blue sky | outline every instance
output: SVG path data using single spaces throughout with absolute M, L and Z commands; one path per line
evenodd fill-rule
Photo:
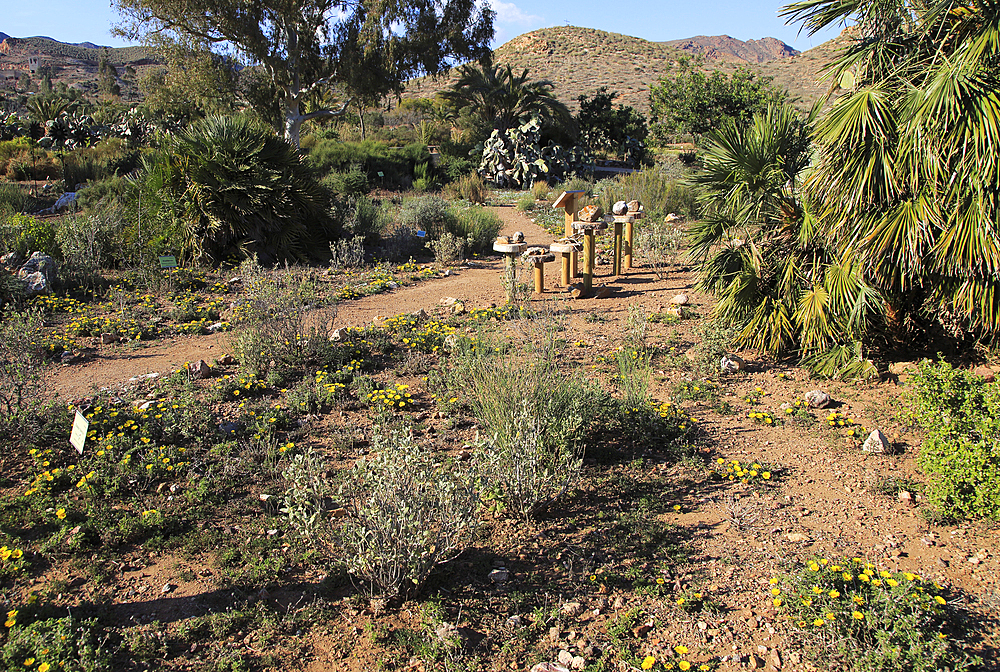
M 560 25 L 573 25 L 600 29 L 656 41 L 685 38 L 697 35 L 728 35 L 743 40 L 776 37 L 800 50 L 805 50 L 835 36 L 837 30 L 811 38 L 798 34 L 798 26 L 787 26 L 776 16 L 783 0 L 753 0 L 698 3 L 687 0 L 654 1 L 628 0 L 487 0 L 496 10 L 496 46 L 522 33 L 539 28 Z M 43 35 L 65 42 L 89 42 L 112 46 L 122 46 L 124 42 L 110 35 L 111 25 L 119 19 L 107 0 L 4 0 L 5 7 L 0 16 L 0 31 L 16 37 Z

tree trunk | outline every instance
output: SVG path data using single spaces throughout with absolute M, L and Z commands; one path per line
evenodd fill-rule
M 365 141 L 366 137 L 366 133 L 364 117 L 364 113 L 362 104 L 359 100 L 358 105 L 360 124 L 361 140 Z

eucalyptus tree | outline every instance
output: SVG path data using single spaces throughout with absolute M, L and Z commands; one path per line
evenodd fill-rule
M 819 147 L 819 161 L 807 188 L 819 206 L 818 214 L 843 253 L 852 255 L 870 281 L 885 294 L 888 324 L 901 338 L 914 318 L 926 313 L 956 337 L 966 333 L 994 336 L 1000 331 L 1000 156 L 997 152 L 1000 131 L 1000 2 L 989 0 L 808 0 L 785 6 L 783 15 L 802 22 L 810 35 L 828 26 L 851 24 L 849 44 L 830 65 L 829 76 L 845 92 L 817 124 L 814 137 Z
M 493 13 L 487 4 L 469 0 L 261 0 L 251 3 L 240 0 L 114 0 L 114 4 L 124 19 L 117 32 L 132 38 L 149 37 L 164 34 L 192 39 L 224 51 L 231 50 L 248 65 L 259 65 L 265 70 L 281 102 L 285 138 L 297 146 L 301 124 L 309 119 L 341 115 L 356 97 L 372 97 L 400 91 L 403 80 L 419 74 L 439 72 L 459 60 L 484 57 L 493 34 Z M 317 109 L 304 113 L 303 104 L 313 91 L 333 86 L 342 88 L 348 97 L 338 109 Z

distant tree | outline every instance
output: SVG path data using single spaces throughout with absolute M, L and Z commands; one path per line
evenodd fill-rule
M 232 59 L 213 53 L 208 46 L 189 39 L 171 40 L 159 39 L 154 42 L 158 54 L 165 62 L 165 67 L 156 69 L 148 73 L 140 80 L 139 87 L 143 95 L 144 107 L 155 118 L 168 118 L 178 120 L 194 120 L 208 116 L 229 113 L 236 109 L 239 75 L 237 65 Z
M 239 0 L 113 0 L 126 20 L 117 30 L 129 37 L 160 34 L 184 35 L 220 49 L 232 49 L 250 65 L 260 65 L 267 74 L 281 103 L 284 137 L 297 146 L 302 123 L 310 119 L 341 115 L 357 95 L 370 97 L 400 91 L 404 80 L 418 74 L 439 72 L 456 60 L 483 57 L 493 36 L 493 13 L 489 6 L 473 0 L 260 0 L 250 3 Z M 339 85 L 349 97 L 339 109 L 318 109 L 307 113 L 302 110 L 305 99 L 316 89 Z
M 500 136 L 505 137 L 508 130 L 535 117 L 543 122 L 571 124 L 572 117 L 567 107 L 552 95 L 553 84 L 545 80 L 531 81 L 527 69 L 516 75 L 510 66 L 482 65 L 465 65 L 460 68 L 458 81 L 448 90 L 440 94 L 444 100 L 463 112 L 466 120 L 474 125 L 473 133 L 483 139 L 494 130 L 498 131 Z
M 747 124 L 755 114 L 764 112 L 770 103 L 780 103 L 786 99 L 786 93 L 775 86 L 771 77 L 761 75 L 748 68 L 738 68 L 731 76 L 717 70 L 708 75 L 700 69 L 701 60 L 683 57 L 650 89 L 651 115 L 651 131 L 657 142 L 667 142 L 672 135 L 699 135 L 721 127 L 725 119 L 732 119 L 739 127 Z
M 107 97 L 118 98 L 121 94 L 121 89 L 117 82 L 118 76 L 117 70 L 108 57 L 109 48 L 104 48 L 99 59 L 98 76 L 98 87 L 100 92 Z
M 645 117 L 630 106 L 619 105 L 613 108 L 613 101 L 619 94 L 615 91 L 609 92 L 603 85 L 591 98 L 581 94 L 578 98 L 580 110 L 576 118 L 580 134 L 580 140 L 593 152 L 605 152 L 623 159 L 629 158 L 638 163 L 645 161 L 646 154 L 644 143 L 649 133 Z

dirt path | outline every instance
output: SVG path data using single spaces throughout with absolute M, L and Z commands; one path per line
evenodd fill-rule
M 83 397 L 101 388 L 129 385 L 131 379 L 153 373 L 163 374 L 178 368 L 187 362 L 203 359 L 210 362 L 231 349 L 229 334 L 172 337 L 147 343 L 103 345 L 94 338 L 84 362 L 53 367 L 46 375 L 47 389 L 67 401 Z M 340 326 L 364 327 L 376 318 L 438 307 L 442 298 L 451 297 L 465 301 L 469 309 L 502 304 L 505 299 L 500 277 L 503 261 L 493 258 L 473 261 L 470 265 L 452 269 L 449 276 L 342 303 L 338 307 L 336 323 Z M 659 280 L 648 269 L 636 268 L 617 278 L 610 277 L 610 268 L 606 265 L 597 269 L 597 285 L 613 282 L 615 291 L 612 296 L 602 300 L 589 299 L 573 302 L 574 324 L 592 339 L 605 339 L 607 324 L 586 324 L 578 317 L 590 312 L 600 313 L 606 319 L 624 317 L 630 304 L 641 302 L 649 313 L 661 309 L 673 292 L 687 288 L 685 279 Z M 522 231 L 530 244 L 546 245 L 552 241 L 552 235 L 531 221 L 527 215 L 511 206 L 490 207 L 503 221 L 503 235 Z M 559 263 L 548 263 L 545 268 L 545 294 L 531 300 L 538 301 L 567 297 L 559 286 Z M 521 271 L 521 281 L 531 282 L 530 272 L 525 269 Z

